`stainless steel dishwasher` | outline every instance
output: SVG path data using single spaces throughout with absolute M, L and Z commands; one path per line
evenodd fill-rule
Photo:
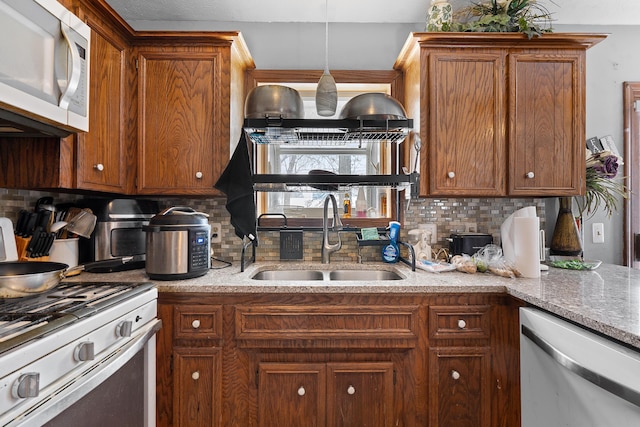
M 553 426 L 576 427 L 613 427 L 640 426 L 640 353 L 538 309 L 520 308 L 520 318 L 522 427 L 546 427 Z

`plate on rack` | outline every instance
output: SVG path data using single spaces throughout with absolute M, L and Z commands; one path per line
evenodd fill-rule
M 585 260 L 577 258 L 561 257 L 551 257 L 547 264 L 553 267 L 557 268 L 573 270 L 594 270 L 601 265 L 602 261 L 598 260 Z

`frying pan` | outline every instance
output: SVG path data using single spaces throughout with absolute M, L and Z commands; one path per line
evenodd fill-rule
M 106 260 L 98 261 L 76 266 L 70 268 L 67 264 L 55 262 L 23 261 L 9 262 L 0 263 L 0 298 L 15 298 L 29 296 L 44 292 L 54 287 L 71 272 L 78 271 L 87 270 L 93 267 L 103 267 L 120 265 L 129 261 L 134 257 L 123 257 Z

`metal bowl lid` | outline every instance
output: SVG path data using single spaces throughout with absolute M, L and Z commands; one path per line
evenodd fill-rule
M 198 212 L 189 207 L 172 207 L 165 209 L 150 219 L 149 226 L 157 226 L 162 225 L 181 226 L 208 225 L 208 214 L 202 212 Z

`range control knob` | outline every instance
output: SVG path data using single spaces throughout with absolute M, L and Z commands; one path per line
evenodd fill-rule
M 39 394 L 39 372 L 30 372 L 21 375 L 14 383 L 12 387 L 11 393 L 14 398 L 22 398 L 37 397 Z
M 121 337 L 130 337 L 132 332 L 132 321 L 124 321 L 119 323 L 116 327 L 116 336 Z
M 77 361 L 86 361 L 95 359 L 94 347 L 94 343 L 90 341 L 82 342 L 75 348 L 74 353 L 74 359 Z

